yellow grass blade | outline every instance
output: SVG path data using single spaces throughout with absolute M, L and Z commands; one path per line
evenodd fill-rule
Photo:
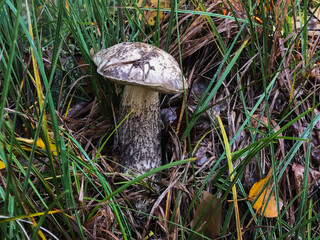
M 230 176 L 230 180 L 233 181 L 234 177 L 234 169 L 233 167 L 231 154 L 230 147 L 226 133 L 221 119 L 218 114 L 217 116 L 216 114 L 218 121 L 218 123 L 220 127 L 222 136 L 224 142 L 225 148 L 228 164 Z M 235 184 L 232 187 L 233 198 L 235 210 L 236 223 L 237 231 L 237 238 L 238 240 L 242 240 L 242 235 L 240 223 L 240 218 L 238 206 L 237 196 L 237 192 Z
M 41 216 L 46 213 L 44 212 L 37 212 L 39 213 L 28 214 L 30 215 L 25 215 L 21 216 L 13 217 L 6 218 L 0 221 L 0 225 L 1 224 L 5 222 L 15 221 L 18 220 L 27 218 L 31 218 L 33 219 L 35 217 Z M 51 210 L 53 211 L 49 211 L 48 214 L 53 214 L 65 211 L 63 210 Z
M 35 56 L 33 48 L 31 46 L 30 50 L 31 50 L 32 61 L 34 73 L 34 76 L 33 81 L 35 82 L 37 93 L 39 103 L 40 111 L 42 111 L 44 103 L 44 97 L 42 87 L 41 80 L 38 68 L 38 64 Z M 47 142 L 51 143 L 51 141 L 49 137 L 49 133 L 47 125 L 47 121 L 46 114 L 44 114 L 42 120 L 41 124 L 43 131 L 44 137 L 47 141 Z M 30 17 L 28 6 L 28 5 L 27 6 L 28 20 L 29 32 L 32 39 L 34 39 L 33 34 L 33 32 Z M 49 144 L 49 148 L 50 150 L 48 154 L 52 154 L 51 153 L 50 145 L 52 144 Z
M 34 76 L 36 87 L 38 98 L 40 109 L 41 111 L 43 108 L 43 104 L 44 102 L 43 97 L 43 93 L 41 85 L 40 75 L 39 73 L 37 61 L 35 57 L 33 48 L 31 46 L 31 52 L 33 67 L 34 72 Z M 48 141 L 49 143 L 49 138 L 47 126 L 47 121 L 46 116 L 44 113 L 43 117 L 41 125 L 42 125 L 44 136 Z M 28 24 L 30 36 L 31 36 L 32 40 L 34 40 L 33 34 L 31 21 L 28 7 L 28 3 L 27 0 L 26 1 L 27 12 L 28 20 Z M 40 231 L 39 229 L 38 234 L 43 240 L 47 238 L 44 235 L 41 230 Z M 37 224 L 37 223 L 33 217 L 30 218 L 34 226 L 38 225 Z M 51 150 L 50 152 L 47 154 L 51 154 Z

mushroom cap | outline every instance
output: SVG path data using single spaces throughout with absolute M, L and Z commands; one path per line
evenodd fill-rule
M 93 60 L 97 67 L 97 72 L 108 79 L 120 84 L 126 84 L 149 88 L 151 90 L 169 94 L 175 94 L 183 92 L 183 81 L 184 83 L 184 87 L 187 88 L 187 84 L 182 74 L 179 66 L 175 59 L 169 54 L 163 50 L 149 44 L 138 42 L 124 42 L 115 45 L 107 49 L 102 50 L 93 56 Z

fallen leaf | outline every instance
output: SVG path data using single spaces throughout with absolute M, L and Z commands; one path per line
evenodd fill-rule
M 157 11 L 145 11 L 145 15 L 144 15 L 147 21 L 150 26 L 154 26 L 156 21 L 155 20 L 157 16 Z M 158 8 L 158 0 L 149 0 L 145 1 L 145 5 L 143 6 L 142 7 L 143 0 L 139 0 L 137 4 L 138 7 L 151 8 Z M 160 9 L 167 8 L 169 8 L 171 3 L 171 0 L 160 0 Z M 162 19 L 164 14 L 163 11 L 160 11 L 160 17 L 159 15 L 160 20 Z M 141 21 L 142 16 L 140 14 L 139 18 Z
M 262 212 L 264 212 L 264 216 L 269 218 L 273 218 L 278 216 L 278 215 L 275 196 L 273 191 L 272 193 L 273 182 L 271 181 L 269 182 L 272 173 L 272 169 L 271 167 L 267 176 L 256 183 L 254 184 L 250 190 L 248 198 L 250 202 L 255 202 L 253 206 L 254 209 L 261 215 Z M 279 197 L 279 203 L 280 211 L 283 206 L 283 201 Z M 259 196 L 257 200 L 255 201 L 258 195 Z M 262 190 L 262 192 L 260 195 L 259 194 Z
M 0 170 L 5 168 L 5 163 L 4 165 L 3 161 L 0 160 Z
M 196 232 L 202 233 L 205 236 L 209 238 L 214 238 L 212 237 L 220 236 L 221 226 L 221 222 L 222 210 L 221 203 L 219 198 L 214 198 L 214 196 L 208 192 L 204 191 L 202 193 L 203 197 L 199 199 L 199 208 L 195 210 L 194 214 L 194 218 L 191 223 L 191 227 L 194 229 L 197 226 Z M 192 238 L 195 239 L 200 239 L 200 237 L 195 237 L 197 238 Z M 198 223 L 199 219 L 200 219 L 200 224 Z M 201 220 L 200 218 L 200 217 L 202 216 Z
M 294 174 L 295 186 L 297 194 L 301 192 L 303 183 L 303 179 L 305 170 L 305 167 L 302 165 L 295 163 L 293 163 L 292 169 Z M 310 187 L 312 184 L 316 184 L 319 185 L 320 183 L 320 172 L 315 170 L 311 168 L 309 168 L 308 179 L 308 194 L 310 194 Z
M 20 143 L 24 143 L 29 145 L 33 145 L 34 140 L 25 138 L 17 138 L 17 139 Z M 43 150 L 46 150 L 45 144 L 41 138 L 38 138 L 36 145 L 39 148 Z M 51 150 L 54 155 L 57 155 L 57 152 L 55 144 L 50 140 L 49 145 Z M 31 151 L 31 148 L 28 146 L 22 145 L 21 147 L 25 150 L 27 151 Z

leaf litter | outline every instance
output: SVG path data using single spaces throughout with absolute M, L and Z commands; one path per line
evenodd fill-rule
M 263 91 L 261 76 L 254 76 L 249 67 L 242 67 L 249 63 L 260 60 L 255 56 L 249 58 L 247 54 L 243 54 L 234 74 L 229 76 L 210 102 L 212 108 L 202 114 L 190 134 L 190 145 L 194 148 L 201 141 L 194 155 L 199 159 L 196 166 L 177 167 L 163 172 L 162 186 L 164 195 L 154 196 L 142 185 L 137 185 L 125 190 L 121 196 L 117 196 L 117 202 L 127 209 L 124 213 L 137 240 L 153 231 L 155 238 L 168 237 L 173 240 L 184 230 L 175 225 L 172 232 L 168 221 L 179 222 L 180 214 L 193 225 L 199 215 L 212 199 L 212 192 L 222 190 L 216 185 L 212 186 L 206 178 L 223 152 L 223 147 L 219 139 L 219 132 L 210 130 L 217 128 L 212 120 L 214 113 L 220 113 L 230 137 L 233 137 L 244 121 L 247 113 L 240 101 L 240 89 L 244 89 L 247 110 L 251 110 Z M 179 22 L 189 21 L 189 24 L 179 25 L 181 31 L 180 46 L 185 75 L 192 87 L 187 92 L 186 116 L 191 117 L 199 101 L 222 60 L 215 38 L 204 16 L 185 13 L 178 15 Z M 284 199 L 278 199 L 280 205 L 292 201 L 290 193 L 294 190 L 298 193 L 302 191 L 301 183 L 304 173 L 302 165 L 307 154 L 306 141 L 295 155 L 289 168 L 281 179 L 278 186 L 273 186 L 270 170 L 266 177 L 258 181 L 251 181 L 272 168 L 269 149 L 264 149 L 256 155 L 246 167 L 247 175 L 243 174 L 241 181 L 249 194 L 249 200 L 253 202 L 254 209 L 268 218 L 277 217 L 276 200 L 271 188 L 279 187 Z M 280 72 L 274 87 L 269 96 L 271 122 L 274 133 L 288 121 L 306 111 L 312 106 L 312 101 L 306 97 L 314 92 L 317 99 L 319 98 L 319 62 L 311 66 L 309 79 L 305 81 L 306 74 L 302 73 L 295 76 L 296 70 L 289 69 L 289 64 L 295 59 L 293 55 L 282 56 L 288 65 Z M 109 112 L 101 108 L 97 99 L 77 103 L 73 102 L 66 116 L 63 112 L 58 113 L 61 124 L 74 139 L 78 140 L 84 149 L 93 159 L 98 151 L 101 139 L 113 131 L 116 108 L 107 94 L 102 94 L 104 102 L 108 103 Z M 165 141 L 163 148 L 166 164 L 190 155 L 186 141 L 179 141 L 187 122 L 183 115 L 181 130 L 176 132 L 177 121 L 181 111 L 182 96 L 165 96 L 161 106 L 165 128 Z M 87 236 L 121 238 L 121 234 L 108 207 L 100 209 L 95 216 L 84 223 L 83 227 L 86 231 Z M 121 181 L 126 181 L 125 176 L 118 175 L 117 155 L 111 139 L 98 157 L 100 171 L 104 173 L 114 190 Z M 318 171 L 320 166 L 319 151 L 319 122 L 313 131 L 310 142 L 312 162 L 308 175 L 308 192 L 319 183 Z M 264 111 L 265 101 L 263 101 L 257 110 L 258 114 L 250 117 L 252 126 L 248 126 L 249 131 L 242 131 L 232 147 L 234 152 L 249 145 L 252 140 L 249 133 L 251 127 L 257 126 L 257 121 L 252 119 L 261 119 L 259 128 L 267 131 L 268 121 Z M 216 216 L 211 214 L 211 205 L 199 226 L 206 235 L 212 237 L 219 234 L 221 221 L 226 217 L 225 210 L 229 207 L 224 201 Z M 238 33 L 239 27 L 236 21 L 228 19 L 212 17 L 227 46 L 231 44 L 233 38 Z M 288 40 L 276 34 L 276 40 L 272 42 L 272 50 L 268 60 L 270 64 L 268 72 L 272 74 L 280 60 L 278 53 Z M 144 198 L 148 200 L 150 212 L 158 219 L 146 216 L 137 219 L 130 209 L 136 198 Z M 295 122 L 284 132 L 284 136 L 299 137 L 310 123 L 311 115 L 307 115 Z M 193 216 L 184 216 L 194 196 L 194 188 L 201 187 L 203 183 L 209 189 L 199 201 L 199 207 L 194 209 Z M 281 159 L 286 155 L 292 145 L 293 140 L 285 140 L 280 134 L 276 145 L 276 156 Z M 204 5 L 208 12 L 221 14 L 226 10 L 231 17 L 229 5 L 219 2 L 204 1 Z M 80 202 L 86 205 L 86 211 L 93 209 L 94 201 L 87 199 L 98 199 L 98 194 L 91 188 L 86 194 L 86 198 L 79 196 Z M 220 180 L 228 177 L 223 168 L 226 162 L 222 161 L 210 180 L 218 176 Z M 178 38 L 173 38 L 168 51 L 179 59 Z M 241 19 L 245 19 L 244 11 L 238 1 L 233 3 L 237 7 L 235 13 Z M 285 114 L 289 104 L 293 111 L 284 122 L 279 121 Z M 99 179 L 91 172 L 86 172 L 96 185 L 100 186 Z M 161 24 L 165 33 L 168 27 L 167 19 L 168 15 L 164 15 Z M 234 231 L 232 221 L 227 227 L 226 233 Z M 164 47 L 166 36 L 160 38 L 160 47 Z M 81 156 L 81 152 L 77 146 L 73 146 L 73 151 Z M 287 215 L 289 222 L 293 227 L 294 219 Z M 199 10 L 198 6 L 187 6 L 187 8 Z M 295 86 L 289 81 L 296 76 Z M 119 90 L 115 85 L 111 85 L 115 93 Z M 276 26 L 281 28 L 283 22 L 278 21 Z M 298 63 L 297 69 L 303 69 L 302 63 Z M 29 133 L 21 133 L 21 137 L 28 137 Z M 236 165 L 240 165 L 242 159 L 236 159 Z M 225 67 L 218 73 L 218 77 L 222 74 Z M 264 63 L 255 63 L 259 68 Z M 185 179 L 182 173 L 188 172 Z M 289 183 L 294 179 L 295 186 Z M 196 174 L 190 173 L 193 168 Z M 245 236 L 251 236 L 247 231 Z M 260 167 L 256 162 L 261 161 Z M 78 228 L 74 222 L 73 227 Z M 115 229 L 112 233 L 111 226 Z M 209 218 L 214 219 L 213 223 Z

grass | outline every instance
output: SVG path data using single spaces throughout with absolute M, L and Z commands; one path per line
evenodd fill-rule
M 198 1 L 173 1 L 165 7 L 162 2 L 150 1 L 20 1 L 0 1 L 0 140 L 0 158 L 6 167 L 0 171 L 0 239 L 134 239 L 242 239 L 318 239 L 319 208 L 317 186 L 320 180 L 318 174 L 308 178 L 309 169 L 319 170 L 319 74 L 318 36 L 307 23 L 315 20 L 319 3 L 281 1 L 273 2 L 230 1 L 222 2 Z M 119 158 L 112 140 L 119 122 L 116 118 L 122 87 L 105 80 L 96 73 L 96 68 L 91 59 L 92 53 L 124 41 L 139 41 L 152 44 L 166 50 L 177 59 L 190 86 L 185 93 L 178 96 L 162 96 L 163 136 L 164 165 L 145 174 L 131 178 L 119 173 Z M 253 184 L 266 176 L 270 167 L 278 217 L 267 218 L 257 214 L 250 201 L 231 201 L 237 199 L 246 199 Z M 204 189 L 219 201 L 208 222 L 191 223 L 201 202 Z M 206 229 L 215 224 L 219 206 L 223 208 L 219 236 L 208 235 L 205 230 L 199 230 L 202 225 Z M 161 193 L 153 192 L 146 179 L 157 172 L 162 172 Z M 146 200 L 147 212 L 137 212 L 133 204 L 139 197 Z M 304 165 L 303 177 L 298 181 L 292 163 Z M 281 210 L 278 203 L 281 197 L 285 206 Z M 149 17 L 154 9 L 153 22 Z M 221 117 L 218 125 L 217 114 Z M 296 192 L 298 186 L 302 191 Z

